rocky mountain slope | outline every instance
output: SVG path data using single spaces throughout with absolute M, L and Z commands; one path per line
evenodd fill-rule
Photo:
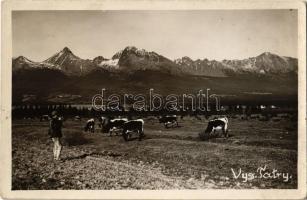
M 206 59 L 200 60 L 201 59 L 193 60 L 188 57 L 184 57 L 180 59 L 176 59 L 175 62 L 178 65 L 186 72 L 197 75 L 222 76 L 229 76 L 237 74 L 249 74 L 251 73 L 256 74 L 269 75 L 283 73 L 297 73 L 298 67 L 298 62 L 295 58 L 279 56 L 268 52 L 265 52 L 258 56 L 245 59 L 241 60 L 225 60 L 221 61 L 211 60 Z
M 66 47 L 64 49 L 42 62 L 34 62 L 27 58 L 20 56 L 12 61 L 13 67 L 13 71 L 24 69 L 29 69 L 46 68 L 59 70 L 68 75 L 82 76 L 87 74 L 94 70 L 101 68 L 110 71 L 118 71 L 131 73 L 133 71 L 142 71 L 146 70 L 157 71 L 164 73 L 175 75 L 192 75 L 218 77 L 223 77 L 246 74 L 271 75 L 275 75 L 289 73 L 297 73 L 298 67 L 298 62 L 295 58 L 280 56 L 267 52 L 264 53 L 258 56 L 240 60 L 224 60 L 220 61 L 204 59 L 193 60 L 187 56 L 173 61 L 155 52 L 148 51 L 131 46 L 129 46 L 113 55 L 111 59 L 104 58 L 103 56 L 98 56 L 92 60 L 88 59 L 82 59 L 72 53 L 70 49 Z
M 44 61 L 43 62 L 43 63 L 47 63 L 52 65 L 64 72 L 65 74 L 72 75 L 82 75 L 87 73 L 94 69 L 96 66 L 93 62 L 92 60 L 86 59 L 82 59 L 73 54 L 71 50 L 69 48 L 65 47 L 63 50 Z
M 224 96 L 223 101 L 227 95 L 228 101 L 243 101 L 257 102 L 270 101 L 288 101 L 297 102 L 297 58 L 283 57 L 269 53 L 264 53 L 258 56 L 241 60 L 228 60 L 218 61 L 205 59 L 193 60 L 188 57 L 184 57 L 173 61 L 159 54 L 134 47 L 127 47 L 108 59 L 102 56 L 98 56 L 92 60 L 80 58 L 72 53 L 70 49 L 66 48 L 42 62 L 36 62 L 22 56 L 13 59 L 13 91 L 13 103 L 28 102 L 28 96 L 36 102 L 60 102 L 79 103 L 90 102 L 93 95 L 101 92 L 101 88 L 106 88 L 108 92 L 120 94 L 129 93 L 146 93 L 151 88 L 163 95 L 196 93 L 209 87 L 213 93 Z M 77 99 L 69 97 L 78 97 Z

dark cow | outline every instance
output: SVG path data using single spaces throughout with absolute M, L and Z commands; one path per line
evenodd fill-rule
M 171 126 L 173 127 L 175 123 L 178 128 L 177 116 L 175 115 L 166 115 L 168 116 L 163 116 L 159 118 L 159 123 L 164 123 L 165 128 L 169 128 L 168 124 L 169 125 L 173 125 Z
M 86 132 L 90 132 L 94 133 L 95 131 L 95 121 L 92 117 L 92 119 L 87 120 L 86 124 L 84 128 L 85 133 Z
M 102 117 L 100 118 L 99 118 L 101 130 L 104 133 L 110 133 L 110 136 L 112 136 L 112 134 L 115 130 L 116 135 L 118 135 L 118 131 L 122 129 L 123 124 L 129 120 L 125 118 L 120 118 L 110 119 L 106 117 Z
M 131 133 L 137 133 L 139 136 L 139 140 L 141 140 L 144 135 L 144 120 L 142 119 L 138 119 L 136 120 L 132 120 L 124 123 L 123 126 L 123 130 L 122 134 L 124 138 L 125 141 L 128 141 L 131 137 Z
M 209 121 L 207 128 L 205 131 L 205 133 L 210 134 L 213 132 L 214 134 L 216 130 L 222 130 L 223 132 L 224 137 L 228 137 L 228 119 L 227 117 L 223 117 L 221 118 L 217 118 Z
M 74 121 L 81 121 L 81 117 L 79 116 L 75 116 L 74 119 Z
M 50 119 L 49 115 L 43 115 L 40 117 L 40 121 L 49 121 Z

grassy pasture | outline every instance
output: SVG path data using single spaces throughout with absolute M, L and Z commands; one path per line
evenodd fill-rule
M 47 134 L 48 122 L 39 122 L 39 120 L 13 120 L 12 124 L 12 189 L 16 190 L 39 189 L 190 189 L 229 188 L 246 189 L 261 188 L 265 189 L 274 188 L 297 188 L 297 123 L 287 119 L 264 121 L 260 121 L 256 119 L 246 120 L 229 118 L 230 138 L 214 138 L 207 141 L 200 141 L 198 134 L 206 128 L 207 122 L 203 117 L 200 121 L 189 116 L 179 120 L 179 127 L 166 129 L 153 118 L 145 118 L 145 138 L 141 141 L 136 140 L 125 142 L 121 136 L 109 136 L 99 132 L 98 127 L 95 133 L 83 133 L 85 119 L 81 122 L 69 119 L 64 122 L 63 135 L 63 149 L 61 162 L 53 162 L 52 157 L 52 143 Z M 242 177 L 236 179 L 233 174 L 232 169 L 237 173 L 241 167 L 242 172 L 252 172 L 256 174 L 257 168 L 266 166 L 269 173 L 274 169 L 291 174 L 291 179 L 285 183 L 282 178 L 257 178 L 245 182 Z

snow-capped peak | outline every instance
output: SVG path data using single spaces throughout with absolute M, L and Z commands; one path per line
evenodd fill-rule
M 98 65 L 98 66 L 106 68 L 115 68 L 115 69 L 119 68 L 118 63 L 119 59 L 111 59 L 107 60 L 102 60 Z

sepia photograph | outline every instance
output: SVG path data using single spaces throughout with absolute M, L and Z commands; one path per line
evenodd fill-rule
M 30 10 L 20 9 L 11 11 L 11 49 L 10 66 L 1 66 L 10 70 L 11 77 L 6 77 L 11 81 L 10 96 L 11 101 L 10 114 L 10 191 L 59 190 L 149 191 L 154 190 L 221 190 L 225 189 L 257 191 L 263 189 L 298 190 L 301 173 L 299 169 L 300 139 L 300 124 L 300 112 L 306 113 L 305 107 L 299 107 L 300 97 L 300 79 L 305 79 L 305 66 L 300 66 L 300 39 L 299 9 L 290 8 L 266 9 L 120 9 L 64 10 L 48 9 Z

